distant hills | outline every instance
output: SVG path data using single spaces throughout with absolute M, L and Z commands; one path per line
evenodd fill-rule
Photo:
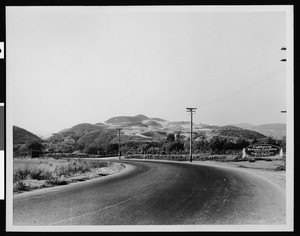
M 155 141 L 166 140 L 167 135 L 170 133 L 176 133 L 185 139 L 189 138 L 190 124 L 188 121 L 169 121 L 159 118 L 150 118 L 141 114 L 135 116 L 119 116 L 110 118 L 103 123 L 99 122 L 95 124 L 85 123 L 78 124 L 70 128 L 64 129 L 44 141 L 52 143 L 59 142 L 72 142 L 83 146 L 88 144 L 109 143 L 114 143 L 118 142 L 118 135 L 117 128 L 121 128 L 122 142 L 133 141 Z M 195 133 L 194 137 L 198 140 L 203 139 L 209 140 L 216 136 L 226 138 L 231 140 L 242 139 L 251 140 L 255 138 L 260 139 L 266 138 L 268 136 L 272 136 L 276 138 L 282 138 L 286 132 L 286 128 L 285 124 L 275 124 L 253 125 L 244 123 L 242 124 L 238 124 L 223 126 L 214 126 L 202 124 L 194 124 L 193 127 Z M 37 140 L 42 141 L 38 136 L 26 130 L 16 126 L 14 126 L 14 144 L 22 144 L 32 140 Z
M 75 134 L 79 134 L 79 135 L 83 133 L 92 131 L 98 129 L 100 129 L 101 126 L 99 125 L 95 125 L 87 123 L 82 123 L 77 125 L 76 125 L 68 129 L 65 129 L 59 132 L 61 134 L 66 135 L 64 134 L 69 134 L 73 133 Z
M 265 135 L 266 136 L 271 136 L 275 138 L 281 138 L 285 136 L 286 136 L 286 124 L 278 123 L 269 124 L 255 125 L 250 124 L 246 123 L 241 123 L 239 124 L 234 124 L 234 126 L 258 132 Z
M 237 127 L 233 126 L 223 126 L 221 127 L 215 127 L 213 132 L 216 132 L 217 136 L 227 137 L 231 137 L 247 139 L 258 139 L 265 138 L 266 136 L 258 132 L 250 130 Z
M 149 120 L 149 118 L 147 116 L 143 115 L 139 114 L 141 115 L 133 116 L 120 116 L 111 118 L 106 121 L 105 122 L 105 123 L 110 124 L 121 123 L 125 122 L 126 123 L 131 123 L 140 122 L 145 120 Z

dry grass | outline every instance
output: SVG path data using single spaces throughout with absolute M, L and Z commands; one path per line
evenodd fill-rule
M 99 169 L 110 166 L 109 162 L 98 160 L 67 159 L 41 158 L 35 159 L 27 158 L 22 159 L 14 158 L 13 172 L 14 192 L 17 193 L 37 188 L 49 187 L 55 185 L 61 185 L 71 183 L 69 182 L 83 181 L 92 177 L 103 176 L 99 170 Z M 93 175 L 90 173 L 98 173 Z

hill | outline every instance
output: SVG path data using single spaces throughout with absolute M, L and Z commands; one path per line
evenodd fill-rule
M 172 133 L 176 135 L 180 135 L 181 140 L 188 141 L 190 134 L 190 121 L 170 121 L 159 118 L 150 118 L 144 115 L 140 114 L 135 116 L 118 116 L 110 118 L 103 123 L 99 122 L 94 124 L 86 123 L 77 124 L 70 128 L 62 130 L 55 135 L 47 139 L 48 146 L 48 150 L 55 150 L 55 152 L 70 152 L 78 150 L 84 151 L 94 152 L 101 149 L 108 150 L 111 148 L 117 148 L 113 145 L 118 144 L 118 129 L 121 129 L 120 138 L 122 145 L 128 146 L 133 145 L 136 149 L 142 143 L 159 143 L 161 146 L 166 140 L 168 134 Z M 244 124 L 221 126 L 202 124 L 194 124 L 193 128 L 194 134 L 193 136 L 195 140 L 200 141 L 206 140 L 208 142 L 215 137 L 225 138 L 229 141 L 235 142 L 239 139 L 243 139 L 250 142 L 254 139 L 260 140 L 265 139 L 275 130 L 285 132 L 285 125 L 281 124 L 266 124 L 258 126 L 244 123 Z M 39 138 L 28 132 L 27 134 L 13 142 L 26 142 L 30 138 Z M 18 137 L 17 133 L 15 136 Z
M 254 130 L 261 133 L 265 134 L 267 136 L 272 136 L 276 138 L 281 138 L 285 136 L 286 136 L 286 124 L 278 123 L 274 123 L 276 124 L 265 124 L 256 126 L 253 130 Z
M 59 132 L 59 133 L 64 134 L 62 133 L 75 132 L 90 131 L 95 130 L 101 128 L 97 125 L 95 125 L 87 123 L 80 123 L 82 124 L 78 124 L 68 129 L 65 129 Z
M 250 124 L 235 124 L 234 126 L 242 128 L 246 127 L 246 129 L 247 129 L 258 132 L 265 135 L 266 136 L 271 136 L 275 138 L 281 138 L 286 136 L 286 124 L 280 123 L 275 123 L 271 124 L 254 125 Z
M 79 145 L 84 146 L 92 144 L 105 146 L 106 145 L 116 137 L 117 137 L 117 131 L 115 130 L 107 130 L 97 129 L 99 130 L 95 130 L 88 133 L 79 138 L 77 142 L 78 142 Z
M 155 140 L 157 139 L 160 140 L 165 140 L 167 136 L 167 133 L 162 131 L 146 131 L 148 132 L 143 132 L 142 135 L 148 137 L 149 137 Z
M 103 123 L 102 123 L 97 123 L 93 125 L 98 126 L 103 127 L 107 125 Z
M 185 126 L 190 126 L 190 122 L 186 121 L 174 121 L 176 122 L 171 122 L 171 124 Z
M 228 137 L 237 138 L 241 138 L 250 140 L 251 139 L 258 139 L 265 138 L 265 135 L 262 134 L 258 132 L 241 128 L 233 126 L 223 126 L 215 130 L 218 136 Z
M 90 124 L 88 123 L 80 123 L 82 124 L 78 124 L 70 128 L 66 129 L 63 130 L 57 133 L 58 134 L 54 139 L 54 136 L 49 137 L 47 140 L 50 141 L 57 140 L 57 138 L 59 138 L 63 139 L 69 137 L 67 138 L 71 138 L 77 140 L 82 136 L 89 133 L 89 132 L 103 128 L 103 126 Z
M 107 130 L 106 133 L 114 133 L 117 128 L 122 128 L 123 140 L 132 141 L 141 141 L 145 139 L 160 140 L 165 139 L 168 133 L 176 133 L 180 132 L 183 137 L 189 137 L 190 127 L 190 121 L 169 121 L 159 118 L 150 118 L 144 115 L 140 114 L 135 116 L 121 116 L 113 117 L 105 121 L 105 123 L 97 123 L 94 125 L 86 123 L 77 125 L 63 132 L 63 138 L 68 137 L 78 140 L 87 134 L 89 141 L 93 143 L 92 137 L 96 137 L 93 131 L 98 130 Z M 231 125 L 227 126 L 213 126 L 202 124 L 198 125 L 194 123 L 195 138 L 200 136 L 208 140 L 215 136 L 224 137 L 228 139 L 236 139 L 240 138 L 248 140 L 265 138 L 265 135 L 257 131 Z M 253 127 L 253 125 L 244 123 L 246 124 L 239 124 L 244 127 Z M 104 131 L 102 131 L 95 132 L 99 134 Z M 266 129 L 269 127 L 261 127 Z M 92 136 L 89 136 L 90 132 Z
M 134 122 L 140 122 L 144 120 L 148 119 L 148 117 L 144 115 L 140 115 L 142 114 L 135 116 L 121 116 L 113 117 L 105 121 L 106 124 L 113 124 L 127 122 L 125 123 Z
M 168 121 L 160 118 L 150 118 L 150 120 L 161 122 L 166 122 Z
M 130 127 L 144 127 L 148 128 L 148 125 L 138 121 L 133 121 L 135 122 L 126 122 L 118 123 L 118 127 L 119 126 L 123 128 Z
M 145 124 L 149 127 L 155 128 L 159 128 L 159 129 L 164 127 L 159 123 L 155 121 L 151 120 L 148 121 L 146 121 Z
M 234 124 L 231 126 L 235 126 L 241 128 L 247 129 L 251 129 L 255 127 L 256 125 L 251 124 L 247 123 L 237 123 L 239 124 Z
M 28 142 L 35 141 L 43 142 L 43 140 L 36 135 L 30 132 L 25 129 L 21 128 L 17 126 L 13 126 L 13 144 L 24 144 Z

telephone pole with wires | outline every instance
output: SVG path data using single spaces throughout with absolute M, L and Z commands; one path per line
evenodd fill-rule
M 121 149 L 120 136 L 120 132 L 122 129 L 121 128 L 117 128 L 118 132 L 118 136 L 119 150 L 119 159 L 121 159 Z
M 282 51 L 286 51 L 286 47 L 282 47 L 281 49 Z M 284 58 L 282 59 L 281 60 L 281 61 L 286 62 L 286 59 Z
M 282 47 L 281 49 L 282 51 L 286 51 L 286 47 Z M 286 59 L 285 58 L 280 60 L 283 62 L 286 62 Z M 281 113 L 286 113 L 286 110 L 282 110 L 284 111 L 281 111 Z
M 190 162 L 192 162 L 192 142 L 193 126 L 193 113 L 195 113 L 194 109 L 195 110 L 198 108 L 186 108 L 188 113 L 189 111 L 191 115 L 191 124 L 190 139 Z

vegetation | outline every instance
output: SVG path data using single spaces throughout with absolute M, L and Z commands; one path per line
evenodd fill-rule
M 80 159 L 76 160 L 68 160 L 67 163 L 63 162 L 59 163 L 58 162 L 54 169 L 48 166 L 46 167 L 38 167 L 31 163 L 31 166 L 28 162 L 24 167 L 20 167 L 14 171 L 13 179 L 14 185 L 14 191 L 24 191 L 29 190 L 33 188 L 30 184 L 30 182 L 35 181 L 40 181 L 40 187 L 46 187 L 56 185 L 60 185 L 67 184 L 69 180 L 67 179 L 76 175 L 91 172 L 92 170 L 108 166 L 108 163 L 103 161 L 87 161 Z M 88 177 L 80 177 L 84 179 Z M 78 177 L 75 181 L 80 179 Z M 52 163 L 49 164 L 52 166 Z M 29 184 L 25 184 L 29 182 Z
M 29 142 L 34 141 L 42 142 L 42 140 L 36 135 L 28 131 L 17 126 L 13 126 L 13 144 L 24 144 Z
M 31 132 L 23 132 L 23 137 L 20 137 L 19 132 L 16 136 L 17 141 L 13 144 L 14 156 L 32 156 L 33 152 L 41 153 L 45 156 L 51 155 L 57 157 L 67 156 L 80 157 L 84 157 L 88 155 L 99 157 L 118 155 L 119 151 L 118 138 L 118 131 L 114 129 L 108 129 L 109 125 L 95 125 L 84 123 L 62 131 L 46 140 L 32 140 L 26 141 L 26 135 Z M 163 121 L 164 128 L 153 128 L 149 129 L 141 126 L 145 124 L 159 125 L 160 119 L 149 118 L 140 114 L 138 116 L 130 117 L 125 116 L 112 118 L 106 122 L 125 126 L 121 132 L 121 149 L 122 155 L 145 154 L 173 155 L 177 154 L 181 155 L 189 153 L 190 145 L 189 136 L 187 131 L 166 131 L 167 125 L 185 125 L 189 122 L 171 122 Z M 272 137 L 267 137 L 257 132 L 233 126 L 205 126 L 205 129 L 195 129 L 196 133 L 193 136 L 193 154 L 218 155 L 234 155 L 241 154 L 242 149 L 253 144 L 272 144 L 283 148 L 284 153 L 286 144 L 285 138 L 279 139 Z M 137 128 L 132 128 L 131 125 L 141 125 L 136 133 Z M 20 128 L 14 128 L 18 131 Z
M 258 139 L 266 137 L 264 135 L 259 133 L 255 131 L 247 130 L 233 126 L 224 126 L 218 130 L 218 134 L 221 136 L 227 136 L 241 138 L 248 139 L 252 139 L 256 138 Z
M 148 159 L 167 160 L 184 161 L 188 161 L 190 157 L 189 155 L 185 154 L 177 155 L 179 154 L 161 155 L 141 154 L 132 154 L 134 155 L 129 155 L 125 157 L 128 159 L 133 159 L 131 158 L 138 159 Z M 216 155 L 200 154 L 196 154 L 194 155 L 193 156 L 193 160 L 196 161 L 208 161 L 206 160 L 215 161 L 220 161 L 224 162 L 233 161 L 238 161 L 242 160 L 240 155 Z

